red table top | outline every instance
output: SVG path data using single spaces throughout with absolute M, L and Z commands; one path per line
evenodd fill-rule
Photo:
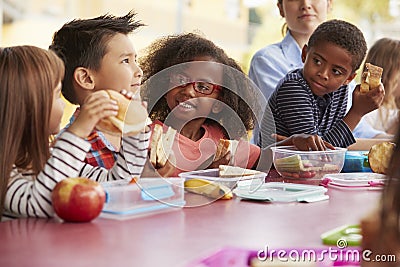
M 313 203 L 270 203 L 243 201 L 237 198 L 230 200 L 220 200 L 205 206 L 179 209 L 172 211 L 124 221 L 98 218 L 90 223 L 62 223 L 54 219 L 21 219 L 0 223 L 0 266 L 60 266 L 97 266 L 185 266 L 190 262 L 213 252 L 223 247 L 230 246 L 254 250 L 263 249 L 266 245 L 270 248 L 297 247 L 323 247 L 320 237 L 322 233 L 345 224 L 354 224 L 376 205 L 380 196 L 380 191 L 357 191 L 328 189 L 330 200 Z M 186 197 L 203 197 L 190 194 Z

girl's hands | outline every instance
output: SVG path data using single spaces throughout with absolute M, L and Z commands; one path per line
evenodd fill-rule
M 116 101 L 109 98 L 106 92 L 102 91 L 98 91 L 89 95 L 85 100 L 83 105 L 81 105 L 79 114 L 75 120 L 67 130 L 82 138 L 86 138 L 92 131 L 98 122 L 102 119 L 111 116 L 117 116 L 119 107 Z
M 141 177 L 169 177 L 173 175 L 175 171 L 176 167 L 176 162 L 175 157 L 173 152 L 171 152 L 166 163 L 163 167 L 151 165 L 153 164 L 148 159 L 145 165 L 144 169 L 141 175 Z
M 174 153 L 171 153 L 165 165 L 164 166 L 157 169 L 156 170 L 158 174 L 162 177 L 168 177 L 172 176 L 175 171 L 176 167 L 175 166 L 175 158 L 173 154 Z
M 231 153 L 229 150 L 227 153 L 218 160 L 217 161 L 213 161 L 207 168 L 219 168 L 219 165 L 229 165 L 231 158 Z

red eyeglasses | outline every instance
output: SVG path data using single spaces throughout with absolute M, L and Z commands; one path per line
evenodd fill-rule
M 211 94 L 216 90 L 220 90 L 221 86 L 209 82 L 199 81 L 190 81 L 192 80 L 188 77 L 181 74 L 172 74 L 170 77 L 170 81 L 174 86 L 179 87 L 184 87 L 190 84 L 192 85 L 194 90 L 199 93 L 206 95 L 210 95 Z

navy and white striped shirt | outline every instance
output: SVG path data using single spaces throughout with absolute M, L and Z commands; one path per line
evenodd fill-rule
M 270 135 L 274 133 L 288 137 L 294 134 L 317 134 L 324 140 L 337 147 L 347 147 L 355 142 L 354 138 L 351 131 L 343 120 L 346 112 L 348 90 L 346 85 L 342 86 L 337 90 L 321 97 L 314 95 L 302 74 L 302 69 L 296 69 L 285 76 L 280 82 L 276 90 L 271 96 L 268 103 L 268 107 L 263 117 L 261 135 L 262 147 L 265 147 L 275 142 Z
M 90 143 L 82 139 L 67 131 L 63 132 L 58 138 L 52 150 L 51 156 L 48 160 L 43 169 L 37 176 L 28 170 L 21 170 L 15 167 L 12 170 L 9 181 L 4 204 L 3 220 L 21 217 L 52 217 L 54 213 L 51 201 L 51 194 L 53 189 L 58 182 L 68 177 L 85 177 L 100 182 L 121 179 L 126 179 L 131 180 L 133 176 L 139 177 L 142 171 L 147 158 L 149 139 L 151 132 L 149 131 L 122 138 L 122 145 L 116 161 L 113 167 L 109 170 L 99 167 L 94 167 L 83 162 L 91 146 Z

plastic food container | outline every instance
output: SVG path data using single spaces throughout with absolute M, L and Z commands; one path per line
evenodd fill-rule
M 368 159 L 368 155 L 369 151 L 347 151 L 345 155 L 345 160 L 342 172 L 348 173 L 349 172 L 372 172 L 372 171 L 369 165 Z
M 202 179 L 207 180 L 221 184 L 227 186 L 227 187 L 232 189 L 232 188 L 236 187 L 237 183 L 240 181 L 250 180 L 256 184 L 260 184 L 264 183 L 267 174 L 263 172 L 257 173 L 259 174 L 245 176 L 235 177 L 219 177 L 219 169 L 215 168 L 217 169 L 210 169 L 187 172 L 180 173 L 179 176 L 185 179 Z
M 263 201 L 278 202 L 305 202 L 307 203 L 325 200 L 329 199 L 329 196 L 324 194 L 327 192 L 327 189 L 321 186 L 299 184 L 291 183 L 273 182 L 269 182 L 261 185 L 257 187 L 249 185 L 243 185 L 241 184 L 235 189 L 233 191 L 237 196 L 243 199 Z
M 184 196 L 184 187 L 183 185 L 184 179 L 180 178 L 168 178 L 164 179 L 160 178 L 141 178 L 134 184 L 129 184 L 129 182 L 124 180 L 102 183 L 102 185 L 106 193 L 106 201 L 100 216 L 102 217 L 116 219 L 124 219 L 143 216 L 160 212 L 176 210 L 184 206 L 185 205 Z
M 273 154 L 273 162 L 276 169 L 281 176 L 285 178 L 300 179 L 321 179 L 325 174 L 338 173 L 342 170 L 347 149 L 343 148 L 336 148 L 335 150 L 317 151 L 299 151 L 293 146 L 281 146 L 279 147 L 271 147 Z
M 340 189 L 359 190 L 365 189 L 370 190 L 378 190 L 382 189 L 387 179 L 386 175 L 375 173 L 355 172 L 350 173 L 326 174 L 321 181 L 321 185 Z

